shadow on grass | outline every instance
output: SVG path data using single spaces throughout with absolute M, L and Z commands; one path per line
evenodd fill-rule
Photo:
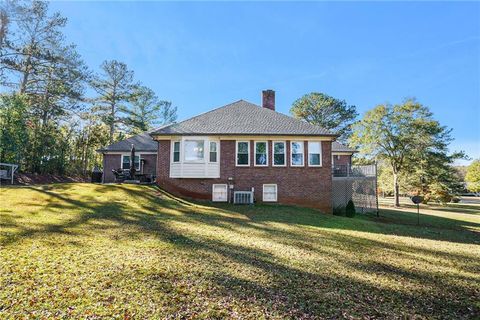
M 389 235 L 396 235 L 474 244 L 478 243 L 477 235 L 462 229 L 449 229 L 441 233 L 425 233 L 425 229 L 406 225 L 386 225 L 362 219 L 352 219 L 321 214 L 315 210 L 284 206 L 255 206 L 209 205 L 184 201 L 180 202 L 165 197 L 154 188 L 149 187 L 134 189 L 122 186 L 95 186 L 95 191 L 100 194 L 109 188 L 116 188 L 138 202 L 135 208 L 128 201 L 105 202 L 91 196 L 83 196 L 81 200 L 73 199 L 66 194 L 59 193 L 56 188 L 29 188 L 48 197 L 47 210 L 67 210 L 73 208 L 82 208 L 81 213 L 62 222 L 47 224 L 39 228 L 30 228 L 20 225 L 15 226 L 21 231 L 4 238 L 3 245 L 11 244 L 23 238 L 54 234 L 81 236 L 84 229 L 118 228 L 122 230 L 129 226 L 141 236 L 152 236 L 175 247 L 180 252 L 196 253 L 190 256 L 204 271 L 203 278 L 213 284 L 216 290 L 207 294 L 218 297 L 228 297 L 258 304 L 270 311 L 279 313 L 282 317 L 303 318 L 330 317 L 334 318 L 345 317 L 345 313 L 358 317 L 367 314 L 380 318 L 402 313 L 419 314 L 427 317 L 433 315 L 447 315 L 462 317 L 471 317 L 480 311 L 473 303 L 478 296 L 478 292 L 463 284 L 466 279 L 452 274 L 438 275 L 372 260 L 353 261 L 349 255 L 376 256 L 383 250 L 388 250 L 413 261 L 411 254 L 425 257 L 424 263 L 432 263 L 429 258 L 457 259 L 458 268 L 467 272 L 480 272 L 479 263 L 462 254 L 454 254 L 435 250 L 384 242 L 340 233 L 334 230 L 349 230 Z M 363 281 L 346 272 L 316 273 L 307 268 L 309 264 L 294 266 L 269 252 L 248 244 L 234 243 L 198 234 L 181 233 L 169 224 L 173 222 L 186 222 L 200 226 L 213 226 L 247 236 L 252 232 L 263 238 L 300 250 L 310 251 L 328 258 L 335 262 L 333 267 L 356 271 L 409 282 L 422 282 L 429 290 L 420 291 L 397 290 Z M 249 270 L 257 271 L 269 279 L 268 283 L 240 277 L 225 269 L 225 261 L 238 264 Z M 451 224 L 451 219 L 430 217 L 445 226 Z M 114 222 L 115 225 L 91 224 L 100 221 Z M 301 232 L 287 228 L 278 228 L 276 224 L 288 227 L 301 228 Z M 462 223 L 462 225 L 479 227 L 477 223 Z M 339 249 L 348 252 L 345 256 L 338 254 Z M 322 234 L 320 230 L 329 230 L 328 236 Z M 443 292 L 446 287 L 453 289 L 448 293 Z M 68 187 L 62 186 L 61 191 L 68 191 Z M 8 225 L 16 224 L 14 220 L 9 220 Z M 159 278 L 154 275 L 148 281 Z M 466 235 L 457 236 L 458 232 Z

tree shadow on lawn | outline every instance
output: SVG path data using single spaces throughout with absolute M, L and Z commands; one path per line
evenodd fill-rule
M 318 229 L 344 229 L 387 234 L 371 226 L 372 222 L 356 221 L 351 219 L 322 215 L 316 211 L 291 207 L 247 207 L 227 206 L 215 207 L 161 198 L 154 193 L 154 189 L 136 190 L 128 189 L 134 198 L 143 199 L 145 203 L 134 209 L 126 202 L 105 203 L 90 197 L 76 200 L 50 190 L 32 188 L 32 190 L 48 195 L 55 204 L 51 209 L 67 210 L 77 206 L 83 209 L 81 213 L 66 221 L 34 229 L 18 226 L 21 231 L 2 243 L 7 245 L 23 238 L 52 234 L 67 234 L 71 236 L 81 236 L 84 228 L 93 230 L 105 228 L 103 224 L 90 224 L 96 221 L 108 221 L 116 223 L 107 228 L 118 228 L 120 232 L 133 226 L 133 232 L 154 237 L 173 246 L 183 252 L 196 253 L 188 257 L 195 260 L 205 279 L 213 283 L 216 291 L 207 293 L 217 300 L 223 297 L 230 297 L 232 301 L 239 300 L 245 303 L 255 303 L 270 312 L 276 312 L 284 317 L 299 318 L 359 316 L 391 317 L 396 314 L 445 315 L 469 317 L 480 311 L 473 303 L 479 294 L 470 287 L 465 287 L 462 279 L 454 275 L 437 276 L 424 271 L 412 271 L 367 259 L 356 261 L 349 259 L 350 254 L 372 257 L 381 250 L 393 250 L 399 254 L 414 253 L 420 255 L 439 255 L 437 251 L 386 243 L 357 236 L 331 232 L 327 236 L 320 234 Z M 264 238 L 301 250 L 309 250 L 332 261 L 332 266 L 318 261 L 322 268 L 339 268 L 330 272 L 314 272 L 315 268 L 307 263 L 296 266 L 289 261 L 282 260 L 271 252 L 248 244 L 231 243 L 206 234 L 180 232 L 169 224 L 173 221 L 187 222 L 200 226 L 214 226 L 242 235 L 242 231 L 260 233 Z M 428 289 L 413 291 L 392 289 L 387 286 L 375 285 L 349 274 L 348 270 L 390 278 L 398 282 L 423 282 Z M 245 267 L 252 274 L 256 270 L 267 277 L 269 281 L 258 281 L 239 277 L 224 261 L 230 261 Z M 275 227 L 275 223 L 301 228 L 303 232 Z M 347 251 L 348 255 L 339 257 L 336 247 Z M 452 256 L 446 254 L 450 259 L 466 259 L 464 255 Z M 177 215 L 165 213 L 169 210 L 175 211 Z M 328 238 L 326 245 L 318 240 Z M 446 286 L 450 287 L 449 293 L 445 293 Z M 194 300 L 185 303 L 194 304 Z M 130 237 L 127 231 L 124 236 Z M 296 216 L 292 217 L 292 209 Z
M 372 213 L 367 213 L 363 215 L 357 215 L 357 218 L 385 224 L 408 227 L 412 230 L 417 230 L 422 233 L 429 231 L 433 233 L 439 233 L 446 232 L 449 236 L 466 238 L 467 242 L 470 237 L 476 244 L 480 239 L 480 215 L 478 218 L 470 216 L 462 216 L 463 213 L 458 214 L 458 220 L 450 216 L 439 216 L 443 213 L 439 211 L 437 215 L 424 213 L 421 210 L 418 218 L 416 210 L 407 211 L 399 209 L 389 208 L 380 208 L 380 217 L 378 217 Z M 448 239 L 447 237 L 446 241 L 456 241 L 453 239 Z M 447 213 L 445 214 L 452 213 L 445 209 Z M 460 220 L 465 217 L 468 220 Z M 457 231 L 455 232 L 448 232 L 449 231 Z M 418 226 L 418 220 L 420 224 Z
M 253 222 L 271 222 L 301 225 L 314 227 L 356 231 L 389 235 L 420 238 L 434 240 L 472 244 L 480 244 L 480 232 L 476 232 L 471 229 L 480 229 L 480 223 L 461 221 L 444 217 L 425 215 L 420 216 L 421 226 L 416 226 L 416 214 L 411 216 L 407 215 L 405 219 L 378 217 L 371 215 L 357 215 L 354 219 L 330 215 L 326 215 L 312 209 L 270 205 L 257 205 L 253 208 L 238 207 L 231 205 L 223 205 L 213 204 L 212 206 L 221 210 L 232 211 L 242 214 Z
M 396 290 L 363 281 L 345 272 L 341 275 L 337 272 L 315 273 L 292 267 L 276 261 L 275 257 L 248 247 L 210 240 L 200 244 L 201 250 L 208 252 L 214 252 L 227 258 L 269 274 L 271 279 L 269 287 L 260 287 L 257 283 L 227 274 L 211 279 L 228 290 L 224 294 L 240 291 L 240 296 L 244 298 L 260 292 L 265 305 L 275 302 L 287 306 L 286 310 L 294 310 L 301 313 L 293 316 L 319 315 L 338 317 L 345 316 L 342 312 L 359 316 L 367 314 L 383 317 L 404 313 L 409 314 L 422 314 L 426 316 L 435 313 L 439 315 L 454 314 L 460 315 L 475 314 L 472 306 L 478 294 L 475 290 L 458 284 L 458 278 L 452 277 L 439 278 L 426 272 L 414 272 L 376 262 L 343 261 L 339 265 L 368 273 L 397 279 L 397 283 L 408 282 L 420 282 L 425 286 L 430 287 L 428 291 L 418 291 Z M 445 299 L 443 292 L 445 288 L 453 289 L 454 294 L 449 299 Z M 371 304 L 380 303 L 376 308 Z M 337 241 L 345 242 L 343 237 Z M 356 250 L 356 246 L 351 246 L 352 250 Z M 332 259 L 335 254 L 330 252 Z
M 426 204 L 420 204 L 420 210 L 427 209 L 425 210 L 441 211 L 470 214 L 468 213 L 476 214 L 480 214 L 480 205 L 464 204 L 448 203 L 444 205 L 435 203 L 430 203 Z M 387 201 L 389 202 L 382 201 L 380 197 L 380 207 L 387 209 L 395 209 L 393 202 Z M 417 206 L 412 203 L 401 203 L 401 208 L 405 209 L 406 208 L 411 209 L 416 212 Z
M 355 219 L 323 214 L 316 210 L 292 206 L 261 204 L 257 204 L 253 206 L 244 206 L 187 200 L 181 199 L 169 201 L 164 201 L 169 197 L 156 187 L 150 187 L 157 192 L 146 192 L 142 190 L 125 189 L 125 186 L 114 186 L 132 194 L 137 198 L 143 198 L 147 204 L 141 204 L 145 210 L 155 210 L 155 204 L 176 210 L 187 216 L 194 218 L 202 215 L 201 219 L 207 219 L 213 224 L 223 224 L 227 221 L 238 221 L 243 224 L 248 220 L 252 228 L 256 224 L 272 223 L 270 222 L 334 229 L 356 231 L 389 235 L 471 244 L 480 244 L 480 232 L 473 231 L 473 229 L 480 229 L 480 223 L 465 221 L 461 221 L 449 218 L 423 214 L 420 215 L 421 222 L 420 227 L 416 225 L 416 213 L 407 213 L 390 209 L 388 217 L 382 216 L 378 218 L 373 215 L 357 215 Z

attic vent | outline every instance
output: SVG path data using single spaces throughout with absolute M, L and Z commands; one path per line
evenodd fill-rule
M 235 191 L 234 194 L 234 204 L 253 204 L 253 192 L 251 191 Z

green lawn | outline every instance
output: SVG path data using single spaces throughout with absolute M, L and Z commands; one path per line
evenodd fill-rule
M 252 318 L 448 318 L 453 319 L 476 318 L 480 313 L 480 210 L 451 211 L 426 208 L 421 218 L 423 226 L 416 226 L 416 216 L 408 210 L 382 210 L 380 220 L 372 216 L 358 216 L 353 219 L 322 214 L 314 210 L 285 206 L 245 206 L 197 204 L 171 199 L 152 187 L 125 185 L 60 184 L 34 187 L 3 187 L 0 192 L 0 319 L 37 318 L 113 318 Z

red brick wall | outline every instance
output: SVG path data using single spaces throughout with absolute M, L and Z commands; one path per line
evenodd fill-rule
M 334 166 L 337 165 L 351 165 L 351 155 L 342 155 L 336 156 L 338 155 L 333 155 L 333 160 Z
M 121 154 L 104 154 L 103 159 L 103 166 L 104 178 L 103 182 L 108 183 L 114 182 L 115 178 L 112 172 L 112 169 L 117 169 L 121 168 Z M 144 174 L 149 174 L 156 175 L 157 156 L 154 154 L 141 154 L 141 159 L 145 159 L 143 170 Z
M 157 169 L 157 182 L 159 186 L 176 195 L 194 198 L 212 200 L 212 185 L 221 183 L 226 184 L 233 183 L 236 191 L 249 190 L 254 186 L 256 201 L 262 202 L 263 184 L 277 184 L 279 203 L 298 205 L 317 208 L 327 213 L 331 213 L 331 187 L 332 183 L 331 170 L 331 141 L 322 141 L 322 167 L 307 167 L 308 153 L 308 145 L 306 141 L 304 147 L 305 167 L 290 167 L 289 155 L 290 151 L 290 141 L 287 141 L 287 167 L 272 167 L 272 141 L 269 141 L 269 167 L 254 167 L 254 142 L 250 141 L 250 167 L 235 167 L 235 140 L 222 140 L 220 147 L 220 179 L 199 179 L 169 178 L 170 158 L 170 140 L 160 140 L 159 145 L 159 153 Z M 229 177 L 233 178 L 233 182 L 229 182 Z
M 157 157 L 157 155 L 155 154 L 141 154 L 141 159 L 146 161 L 143 162 L 143 173 L 148 174 L 156 175 Z

